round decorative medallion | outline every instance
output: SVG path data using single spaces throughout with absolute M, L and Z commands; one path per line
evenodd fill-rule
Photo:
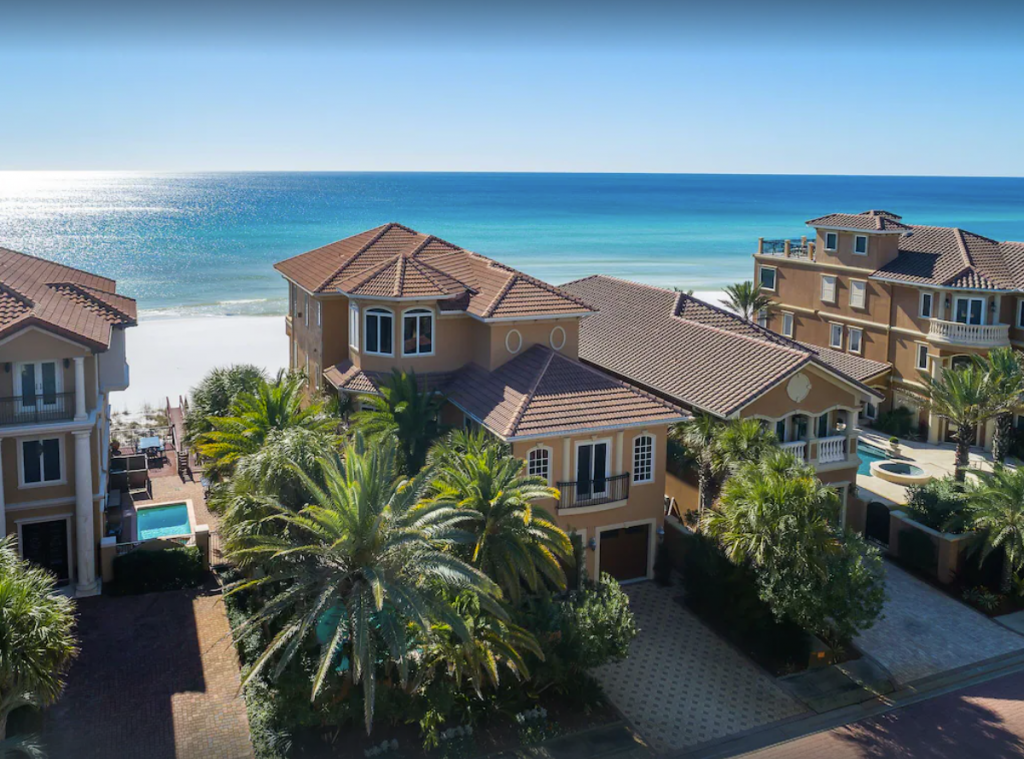
M 549 344 L 554 350 L 559 351 L 564 347 L 566 340 L 566 334 L 564 328 L 560 326 L 556 326 L 552 330 L 549 337 Z
M 804 400 L 810 392 L 812 385 L 810 380 L 804 373 L 799 373 L 791 378 L 787 386 L 787 392 L 789 396 L 793 401 L 798 403 Z
M 522 334 L 517 330 L 512 328 L 506 335 L 505 344 L 508 351 L 513 354 L 517 353 L 522 348 Z

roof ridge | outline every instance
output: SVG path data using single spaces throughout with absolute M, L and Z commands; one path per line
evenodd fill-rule
M 28 296 L 7 283 L 0 281 L 0 289 L 18 300 L 31 309 L 35 309 L 36 302 Z
M 116 292 L 116 280 L 75 267 L 53 261 L 52 260 L 4 247 L 0 247 L 0 252 L 6 252 L 18 256 L 43 262 L 48 265 L 71 271 L 104 281 L 109 282 L 114 289 L 110 292 Z M 1 275 L 3 270 L 0 270 Z
M 485 318 L 490 317 L 507 294 L 518 277 L 513 270 L 509 270 L 505 267 L 500 267 L 508 273 L 508 277 L 505 282 L 488 305 L 483 314 Z M 488 258 L 488 266 L 495 263 Z
M 810 358 L 812 354 L 795 343 L 788 344 L 773 339 L 779 337 L 776 333 L 764 329 L 752 322 L 745 322 L 749 325 L 772 335 L 772 340 L 726 329 L 673 314 L 672 318 L 724 335 L 733 335 L 745 340 L 771 346 L 776 346 L 783 350 L 802 355 L 806 358 Z M 697 301 L 702 305 L 709 305 L 701 301 Z M 734 313 L 730 315 L 735 317 Z
M 438 275 L 445 277 L 457 283 L 469 291 L 474 290 L 470 286 L 459 279 L 428 263 L 428 262 L 417 259 L 410 259 L 412 263 L 422 275 L 428 279 L 433 285 L 439 289 L 445 289 L 439 279 Z
M 973 269 L 974 265 L 965 241 L 963 237 L 963 230 L 957 227 L 953 227 L 953 232 L 961 253 L 961 254 L 966 266 Z
M 121 309 L 93 294 L 88 287 L 71 282 L 52 282 L 45 285 L 48 287 L 58 289 L 63 287 L 73 289 L 82 296 L 101 306 L 110 310 L 125 320 L 131 322 L 135 322 L 136 318 L 131 316 Z M 110 295 L 118 295 L 115 293 L 106 293 Z
M 510 436 L 514 434 L 526 410 L 533 398 L 539 385 L 552 361 L 555 355 L 555 351 L 549 351 L 543 365 L 538 372 L 536 377 L 529 390 L 523 396 L 518 405 L 515 413 L 505 429 L 505 434 Z M 535 344 L 543 350 L 546 347 Z
M 350 256 L 336 269 L 316 287 L 316 292 L 320 292 L 322 288 L 338 276 L 354 261 L 367 250 L 370 246 L 374 244 L 389 230 L 395 226 L 402 226 L 394 222 L 389 222 L 379 227 L 377 232 L 354 253 Z M 328 243 L 331 245 L 336 243 Z
M 574 359 L 564 355 L 545 346 L 539 346 L 547 350 L 552 350 L 552 355 L 562 360 L 576 365 L 601 378 L 610 381 L 633 391 L 640 393 L 653 400 L 665 406 L 674 410 L 680 408 L 673 404 L 639 387 L 599 369 L 579 359 Z
M 519 270 L 485 256 L 480 256 L 492 265 L 510 272 L 513 282 L 520 278 L 544 289 L 551 293 L 565 298 L 584 308 L 595 310 L 592 306 L 581 299 L 557 286 L 551 284 Z M 488 315 L 492 314 L 491 307 L 496 308 L 500 301 L 497 297 L 495 301 L 488 309 Z M 502 299 L 507 293 L 504 289 L 501 295 Z M 508 283 L 509 290 L 512 283 Z
M 430 242 L 435 239 L 433 235 L 429 234 L 424 235 L 424 239 L 409 252 L 407 258 L 415 258 L 420 251 Z M 400 254 L 404 256 L 406 254 Z
M 401 294 L 404 283 L 407 260 L 404 256 L 399 255 L 396 260 L 396 269 L 393 290 L 393 296 L 397 297 Z

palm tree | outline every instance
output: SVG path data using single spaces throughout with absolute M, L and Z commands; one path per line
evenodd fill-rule
M 744 464 L 760 460 L 768 452 L 777 448 L 778 442 L 774 433 L 759 420 L 752 418 L 733 419 L 721 427 L 717 442 L 724 466 L 730 471 L 735 471 Z
M 698 517 L 711 507 L 715 494 L 717 477 L 724 470 L 725 465 L 718 442 L 722 424 L 719 420 L 707 414 L 698 414 L 692 419 L 674 426 L 669 433 L 679 442 L 692 458 L 696 466 L 698 477 Z
M 259 560 L 265 575 L 230 587 L 229 594 L 262 585 L 273 591 L 266 604 L 234 632 L 239 638 L 255 626 L 272 625 L 278 631 L 245 679 L 247 684 L 276 659 L 271 675 L 277 678 L 318 627 L 329 629 L 329 642 L 322 647 L 310 697 L 315 700 L 340 655 L 350 657 L 352 682 L 363 685 L 366 732 L 372 728 L 379 657 L 385 657 L 403 685 L 407 682 L 414 634 L 424 635 L 435 625 L 446 624 L 459 639 L 470 640 L 472 634 L 450 600 L 465 592 L 475 593 L 486 612 L 502 620 L 508 617 L 496 601 L 501 590 L 481 572 L 455 556 L 450 549 L 471 539 L 459 526 L 465 517 L 450 506 L 423 501 L 433 473 L 427 468 L 410 480 L 398 480 L 398 452 L 394 440 L 383 439 L 367 448 L 359 434 L 341 457 L 319 461 L 322 484 L 295 467 L 313 499 L 298 514 L 280 505 L 270 519 L 282 522 L 287 529 L 269 534 L 252 534 L 229 552 L 232 558 L 243 561 Z
M 196 442 L 199 453 L 211 460 L 206 471 L 215 477 L 230 473 L 241 457 L 258 452 L 273 431 L 301 428 L 327 433 L 335 431 L 337 422 L 325 413 L 321 404 L 314 402 L 304 406 L 305 379 L 300 375 L 280 372 L 274 382 L 261 382 L 254 391 L 240 393 L 230 405 L 227 416 L 209 418 L 210 430 L 198 436 Z
M 459 436 L 449 453 L 440 456 L 433 487 L 433 499 L 436 504 L 457 508 L 466 519 L 462 526 L 474 535 L 468 561 L 493 579 L 511 600 L 519 601 L 522 585 L 536 593 L 544 581 L 561 590 L 566 586 L 566 580 L 561 562 L 570 562 L 573 556 L 572 544 L 565 532 L 555 524 L 549 514 L 534 504 L 538 500 L 559 497 L 559 492 L 549 486 L 544 478 L 526 474 L 523 461 L 515 457 L 497 441 L 487 443 L 477 436 L 463 436 L 464 448 L 460 450 Z
M 975 439 L 976 427 L 991 418 L 1000 406 L 999 392 L 993 386 L 987 373 L 974 363 L 959 367 L 942 371 L 937 379 L 924 375 L 928 391 L 928 400 L 935 413 L 947 419 L 956 428 L 955 480 L 963 483 L 969 460 L 969 448 Z
M 185 434 L 186 442 L 191 443 L 201 434 L 210 430 L 208 418 L 212 416 L 218 417 L 226 415 L 231 404 L 237 396 L 244 392 L 253 392 L 267 380 L 264 370 L 252 364 L 239 364 L 214 368 L 191 390 L 191 401 L 188 414 L 185 420 Z
M 397 440 L 402 456 L 402 465 L 405 472 L 411 475 L 419 471 L 425 464 L 428 450 L 441 432 L 440 413 L 445 401 L 442 395 L 421 389 L 414 372 L 408 373 L 395 369 L 387 382 L 380 386 L 380 396 L 370 396 L 364 400 L 364 410 L 353 416 L 353 428 L 368 438 L 392 437 Z
M 7 719 L 14 709 L 27 705 L 43 707 L 55 702 L 63 690 L 65 672 L 78 651 L 74 635 L 75 622 L 73 601 L 55 592 L 55 579 L 51 573 L 20 558 L 15 549 L 13 537 L 0 538 L 0 742 L 5 740 Z M 32 741 L 18 741 L 19 747 L 30 748 Z M 14 751 L 13 743 L 7 746 Z
M 982 561 L 994 550 L 1002 548 L 1004 555 L 1001 589 L 1004 593 L 1009 592 L 1013 573 L 1019 573 L 1024 563 L 1024 469 L 1011 469 L 997 465 L 994 471 L 971 470 L 980 483 L 969 491 L 968 496 L 974 509 L 974 527 L 983 534 Z
M 995 427 L 992 449 L 993 458 L 1000 462 L 1005 460 L 1011 442 L 1013 418 L 1014 411 L 1021 406 L 1024 398 L 1024 363 L 1019 352 L 1009 347 L 992 349 L 986 357 L 978 357 L 979 364 L 987 376 L 988 382 L 996 396 Z
M 738 314 L 747 321 L 751 321 L 762 311 L 770 315 L 775 309 L 775 303 L 769 295 L 764 292 L 760 284 L 755 284 L 750 280 L 727 286 L 724 291 L 728 297 L 720 302 L 725 306 Z

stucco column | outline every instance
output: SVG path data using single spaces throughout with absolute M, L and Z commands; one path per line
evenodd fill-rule
M 91 430 L 73 431 L 75 443 L 76 536 L 77 550 L 77 572 L 76 595 L 81 596 L 95 595 L 99 592 L 96 578 L 94 516 L 91 447 L 90 442 Z
M 75 421 L 81 421 L 87 419 L 86 404 L 85 385 L 84 362 L 84 357 L 79 356 L 74 358 L 75 386 Z
M 616 435 L 616 447 L 615 468 L 614 475 L 619 475 L 624 473 L 623 464 L 623 451 L 624 433 L 620 430 Z
M 941 419 L 933 410 L 929 409 L 928 428 L 928 444 L 938 444 L 940 441 L 940 433 Z M 928 354 L 931 361 L 931 375 L 933 380 L 937 380 L 942 370 L 941 361 L 941 357 Z

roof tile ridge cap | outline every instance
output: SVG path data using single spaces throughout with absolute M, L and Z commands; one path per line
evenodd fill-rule
M 392 221 L 379 227 L 377 233 L 354 253 L 315 288 L 315 292 L 322 292 L 323 288 L 331 281 L 342 273 L 345 269 L 371 246 L 377 242 L 386 232 L 395 226 L 401 226 Z
M 63 287 L 71 288 L 81 295 L 102 307 L 112 311 L 128 322 L 137 323 L 137 318 L 131 316 L 119 308 L 103 300 L 89 291 L 89 288 L 72 282 L 50 282 L 45 286 L 55 289 Z M 117 295 L 117 293 L 107 293 L 113 295 Z
M 37 305 L 35 300 L 11 285 L 10 285 L 5 282 L 0 281 L 0 289 L 13 297 L 17 299 L 30 308 L 34 309 Z
M 483 314 L 484 318 L 491 317 L 508 293 L 517 278 L 515 270 L 511 270 L 499 264 L 497 268 L 505 270 L 508 275 L 505 282 L 488 305 Z M 487 259 L 488 263 L 488 267 L 497 263 L 490 259 Z
M 433 235 L 428 234 L 423 236 L 423 240 L 415 246 L 406 254 L 403 253 L 402 255 L 409 258 L 415 258 L 423 248 L 433 240 L 436 239 Z M 416 234 L 422 234 L 421 232 Z
M 564 288 L 568 286 L 584 282 L 593 279 L 602 277 L 604 275 L 595 274 L 591 274 L 562 284 L 561 287 Z
M 752 342 L 772 347 L 776 347 L 807 358 L 813 355 L 797 343 L 787 344 L 788 339 L 766 330 L 752 322 L 745 322 L 750 326 L 758 330 L 764 331 L 771 335 L 770 339 L 766 334 L 759 337 L 725 329 L 674 314 L 672 318 L 722 335 L 733 336 Z M 703 302 L 699 300 L 701 304 L 708 305 Z
M 530 388 L 520 401 L 518 405 L 515 413 L 505 429 L 505 434 L 508 436 L 514 435 L 529 404 L 532 400 L 556 353 L 548 348 L 542 348 L 549 352 L 542 366 L 539 370 L 535 379 Z
M 400 256 L 391 256 L 372 268 L 358 274 L 354 276 L 352 288 L 360 287 L 368 281 L 385 270 L 389 267 L 399 262 Z
M 673 411 L 680 410 L 680 407 L 654 395 L 643 389 L 617 377 L 615 377 L 600 369 L 584 362 L 578 359 L 574 359 L 556 352 L 553 355 L 564 361 L 575 365 L 619 386 L 643 396 Z
M 573 302 L 591 311 L 595 310 L 592 306 L 576 296 L 566 291 L 559 287 L 514 268 L 506 264 L 496 261 L 485 256 L 482 256 L 492 265 L 503 269 L 509 272 L 512 276 L 512 281 L 521 278 L 544 289 L 553 294 L 557 295 Z
M 427 262 L 417 258 L 413 260 L 415 265 L 421 273 L 440 289 L 444 289 L 435 276 L 431 274 L 432 272 L 447 278 L 459 284 L 468 291 L 476 292 L 476 290 L 469 285 L 458 278 Z
M 395 277 L 392 293 L 394 297 L 400 297 L 402 293 L 402 289 L 404 284 L 407 261 L 406 257 L 400 255 L 397 260 L 397 264 L 396 268 Z
M 79 268 L 60 263 L 41 257 L 8 248 L 0 247 L 0 251 L 4 251 L 20 257 L 27 258 L 43 262 L 47 265 L 81 274 L 111 283 L 112 292 L 116 292 L 116 280 Z
M 973 269 L 974 264 L 963 236 L 963 230 L 954 226 L 953 231 L 966 267 Z

